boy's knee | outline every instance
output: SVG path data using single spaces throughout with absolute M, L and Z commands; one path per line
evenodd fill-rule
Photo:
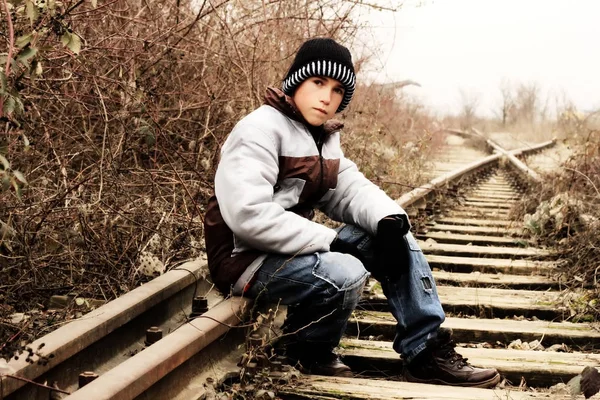
M 319 265 L 314 269 L 313 273 L 328 282 L 340 291 L 360 291 L 369 275 L 369 273 L 358 259 L 352 255 L 332 252 L 321 253 L 321 259 Z

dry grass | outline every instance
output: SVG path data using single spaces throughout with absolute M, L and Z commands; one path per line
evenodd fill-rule
M 417 186 L 427 182 L 424 173 L 429 167 L 426 163 L 440 146 L 444 138 L 435 134 L 435 123 L 423 107 L 406 99 L 395 89 L 380 85 L 372 85 L 368 87 L 360 87 L 351 105 L 347 122 L 348 127 L 342 140 L 346 156 L 355 161 L 361 170 L 367 177 L 380 185 L 391 197 L 396 198 Z

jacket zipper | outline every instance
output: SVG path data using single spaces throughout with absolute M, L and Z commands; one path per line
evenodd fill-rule
M 311 134 L 316 145 L 318 150 L 319 156 L 320 170 L 319 185 L 315 194 L 321 192 L 323 188 L 324 178 L 324 162 L 322 154 L 322 148 L 325 134 L 322 131 L 316 139 L 312 133 Z M 317 198 L 310 202 L 316 203 L 319 199 Z M 313 195 L 312 197 L 314 198 L 317 196 Z
M 322 154 L 323 139 L 323 135 L 322 133 L 319 137 L 319 141 L 317 142 L 317 146 L 319 154 L 320 168 L 320 179 L 319 188 L 318 186 L 319 191 L 322 191 L 323 187 L 324 175 L 324 166 Z

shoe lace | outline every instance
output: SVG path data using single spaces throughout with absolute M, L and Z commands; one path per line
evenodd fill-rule
M 455 343 L 451 340 L 444 344 L 439 347 L 437 352 L 441 358 L 448 360 L 451 364 L 456 365 L 459 369 L 465 366 L 469 366 L 468 359 L 464 357 L 455 351 Z

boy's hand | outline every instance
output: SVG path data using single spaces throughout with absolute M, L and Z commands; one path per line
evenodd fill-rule
M 345 242 L 341 240 L 337 236 L 334 240 L 330 245 L 330 252 L 336 252 L 343 253 L 352 255 L 358 259 L 364 264 L 364 261 L 363 257 L 358 249 L 355 245 Z
M 411 226 L 406 214 L 399 214 L 386 217 L 379 221 L 378 226 L 377 234 L 375 238 L 375 264 L 372 273 L 376 279 L 385 278 L 396 279 L 408 271 L 409 263 L 409 255 L 410 249 L 405 235 L 409 232 Z

